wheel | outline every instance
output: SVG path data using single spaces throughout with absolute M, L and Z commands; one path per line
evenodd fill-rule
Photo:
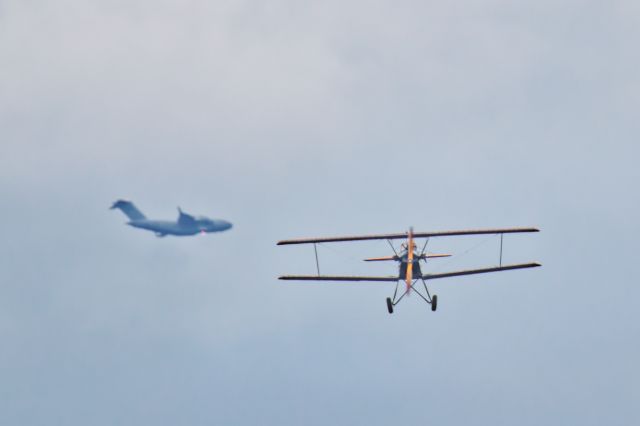
M 432 311 L 436 311 L 437 307 L 437 302 L 438 300 L 437 295 L 434 294 L 432 298 L 431 305 L 431 309 Z
M 392 314 L 393 312 L 393 304 L 390 298 L 386 298 L 387 306 L 389 314 Z

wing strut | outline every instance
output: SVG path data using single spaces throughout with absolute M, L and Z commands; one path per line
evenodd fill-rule
M 318 244 L 314 243 L 314 247 L 315 257 L 317 269 L 318 276 L 320 276 L 319 262 L 318 258 L 317 249 L 317 245 Z
M 395 249 L 390 239 L 388 239 L 386 240 L 393 251 L 396 257 L 398 257 L 398 254 Z
M 429 240 L 428 236 L 427 238 L 420 254 L 420 257 L 422 257 L 425 253 Z
M 502 263 L 503 247 L 503 238 L 504 234 L 500 234 L 500 255 L 499 266 L 502 267 Z

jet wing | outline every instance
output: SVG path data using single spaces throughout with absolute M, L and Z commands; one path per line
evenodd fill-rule
M 181 227 L 182 226 L 190 227 L 195 225 L 196 221 L 195 217 L 189 214 L 185 213 L 179 208 L 178 209 L 179 212 L 178 223 Z
M 321 238 L 312 238 L 292 239 L 279 241 L 277 245 L 305 244 L 314 243 L 342 242 L 370 240 L 381 240 L 404 239 L 408 238 L 408 233 L 385 234 L 378 234 L 355 236 L 344 236 Z M 521 233 L 540 232 L 538 228 L 497 228 L 493 229 L 461 230 L 432 232 L 413 232 L 413 238 L 424 238 L 469 235 L 496 234 Z
M 395 282 L 399 280 L 399 277 L 389 276 L 384 277 L 368 276 L 335 276 L 303 275 L 287 275 L 285 276 L 281 276 L 277 279 L 284 280 L 311 281 L 353 281 L 351 282 L 360 281 L 383 282 Z
M 422 279 L 426 280 L 459 276 L 477 274 L 496 272 L 510 270 L 538 267 L 542 265 L 538 263 L 527 263 L 525 264 L 517 264 L 486 268 L 456 271 L 441 273 L 432 274 L 428 274 L 422 275 Z

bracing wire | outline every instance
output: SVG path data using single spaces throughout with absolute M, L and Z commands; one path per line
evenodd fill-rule
M 459 260 L 472 251 L 478 248 L 494 238 L 495 238 L 495 235 L 491 235 L 475 245 L 458 254 L 455 254 L 450 258 L 441 263 L 439 263 L 437 268 L 432 271 L 433 273 L 441 271 L 443 267 L 448 265 L 455 260 Z

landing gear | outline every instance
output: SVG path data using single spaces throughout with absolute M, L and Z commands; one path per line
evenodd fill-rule
M 434 294 L 432 297 L 423 278 L 422 281 L 426 295 L 423 295 L 419 289 L 415 287 L 416 282 L 417 284 L 418 279 L 416 279 L 396 300 L 396 296 L 398 291 L 398 282 L 396 282 L 396 288 L 393 295 L 393 298 L 386 298 L 387 307 L 389 314 L 392 314 L 394 310 L 394 306 L 398 304 L 409 292 L 411 290 L 421 298 L 422 298 L 424 302 L 431 305 L 431 310 L 436 311 L 437 307 L 438 297 Z

